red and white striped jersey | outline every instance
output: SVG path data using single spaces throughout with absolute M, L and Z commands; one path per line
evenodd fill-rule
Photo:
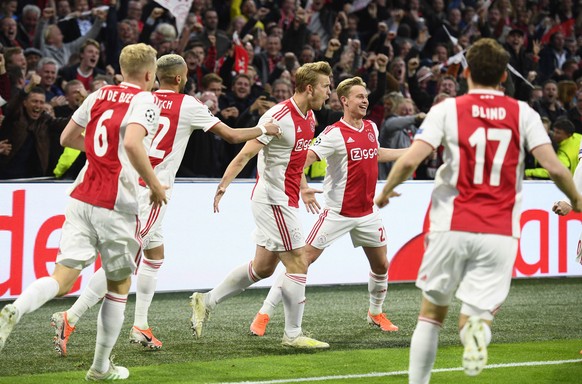
M 176 174 L 184 155 L 190 136 L 194 130 L 202 129 L 205 133 L 221 121 L 211 113 L 207 106 L 194 97 L 168 90 L 159 90 L 154 93 L 160 101 L 161 111 L 159 122 L 159 127 L 153 139 L 149 152 L 150 162 L 158 178 L 162 184 L 171 187 L 166 192 L 169 199 Z
M 431 201 L 430 231 L 445 231 L 449 230 L 507 235 L 519 237 L 520 232 L 521 196 L 525 151 L 550 142 L 539 115 L 525 103 L 506 96 L 500 91 L 475 90 L 461 97 L 447 99 L 432 108 L 415 136 L 415 140 L 422 140 L 437 148 L 441 143 L 444 147 L 443 159 L 445 163 L 438 169 Z
M 271 107 L 261 118 L 259 124 L 265 123 L 273 119 L 278 123 L 282 131 L 282 136 L 278 138 L 273 136 L 262 135 L 257 139 L 265 145 L 258 154 L 257 175 L 257 181 L 251 199 L 256 202 L 274 205 L 286 205 L 298 208 L 300 183 L 310 142 L 314 138 L 315 124 L 313 113 L 310 109 L 304 116 L 292 98 Z
M 131 123 L 141 124 L 147 132 L 144 142 L 145 147 L 149 148 L 153 135 L 157 129 L 160 110 L 155 97 L 151 92 L 145 92 L 135 85 L 123 82 L 119 85 L 103 87 L 89 96 L 71 117 L 77 124 L 85 128 L 85 146 L 87 162 L 72 186 L 71 197 L 92 205 L 126 213 L 138 214 L 138 174 L 130 163 L 123 145 L 126 126 Z
M 310 148 L 320 159 L 327 159 L 327 166 L 326 175 L 323 182 L 323 192 L 327 207 L 343 216 L 352 217 L 361 217 L 372 213 L 374 209 L 374 204 L 373 200 L 378 176 L 378 131 L 375 123 L 369 120 L 364 120 L 360 128 L 353 127 L 342 119 L 338 122 L 329 126 L 320 134 Z

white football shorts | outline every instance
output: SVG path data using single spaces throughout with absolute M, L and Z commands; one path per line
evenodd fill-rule
M 92 264 L 95 260 L 98 253 L 101 255 L 102 263 L 107 279 L 115 281 L 123 280 L 131 275 L 136 270 L 136 263 L 141 252 L 141 239 L 139 234 L 140 228 L 139 221 L 137 216 L 87 204 L 76 199 L 71 199 L 71 203 L 67 207 L 65 211 L 65 221 L 63 225 L 59 251 L 56 263 L 80 270 Z
M 509 292 L 514 264 L 517 255 L 518 239 L 510 236 L 456 231 L 448 232 L 430 232 L 427 236 L 426 250 L 420 267 L 416 285 L 422 290 L 425 297 L 434 304 L 441 306 L 448 306 L 451 302 L 454 293 L 459 300 L 482 310 L 494 313 L 505 300 Z
M 368 215 L 361 217 L 349 217 L 343 216 L 336 212 L 325 208 L 317 220 L 307 238 L 306 243 L 311 245 L 316 248 L 323 249 L 329 246 L 337 239 L 349 232 L 354 247 L 364 246 L 365 247 L 379 247 L 387 245 L 386 235 L 382 220 L 379 211 L 374 212 Z
M 140 212 L 139 217 L 141 225 L 141 229 L 140 234 L 142 238 L 142 246 L 144 250 L 156 248 L 163 245 L 163 241 L 162 222 L 166 212 L 168 204 L 165 204 L 154 208 L 150 201 L 150 188 L 140 187 L 139 194 L 139 206 Z
M 281 205 L 271 205 L 251 201 L 252 212 L 255 220 L 256 227 L 252 235 L 253 241 L 258 245 L 263 246 L 268 250 L 274 252 L 280 252 L 289 251 L 303 247 L 305 242 L 300 223 L 298 219 L 298 208 Z

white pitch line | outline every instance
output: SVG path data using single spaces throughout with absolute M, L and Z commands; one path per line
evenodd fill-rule
M 222 384 L 275 384 L 301 382 L 309 382 L 335 380 L 343 380 L 376 377 L 396 376 L 401 375 L 407 375 L 409 371 L 394 371 L 390 372 L 381 372 L 362 374 L 342 375 L 332 376 L 312 377 L 300 378 L 259 381 L 228 382 Z M 492 369 L 514 367 L 543 366 L 548 365 L 557 365 L 582 362 L 582 359 L 575 359 L 573 360 L 541 361 L 515 363 L 497 364 L 487 365 L 484 369 Z M 457 367 L 453 368 L 445 368 L 433 369 L 431 373 L 462 371 L 463 367 Z

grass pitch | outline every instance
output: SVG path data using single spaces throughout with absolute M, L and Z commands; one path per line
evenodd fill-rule
M 303 328 L 315 337 L 330 343 L 330 351 L 298 351 L 281 347 L 280 342 L 283 330 L 283 315 L 281 307 L 269 324 L 266 335 L 261 338 L 251 336 L 247 328 L 266 295 L 266 289 L 251 289 L 219 305 L 211 315 L 201 339 L 194 339 L 189 328 L 190 311 L 188 293 L 157 294 L 150 310 L 150 322 L 155 334 L 164 343 L 163 350 L 152 352 L 128 343 L 127 338 L 132 324 L 135 297 L 131 296 L 127 307 L 125 324 L 114 352 L 117 363 L 130 369 L 130 383 L 297 382 L 356 383 L 407 383 L 408 349 L 420 305 L 420 292 L 411 284 L 391 284 L 385 306 L 389 318 L 401 328 L 397 333 L 382 333 L 366 323 L 368 296 L 366 286 L 308 287 Z M 454 303 L 440 337 L 440 346 L 432 379 L 432 383 L 580 383 L 582 378 L 582 302 L 581 298 L 582 278 L 564 278 L 560 279 L 514 280 L 509 297 L 495 321 L 487 368 L 479 377 L 469 378 L 460 370 L 462 350 L 456 326 L 459 303 Z M 68 346 L 69 356 L 61 359 L 52 350 L 52 329 L 49 322 L 51 313 L 69 308 L 74 299 L 67 298 L 52 301 L 37 311 L 24 317 L 13 332 L 0 356 L 0 383 L 54 383 L 79 382 L 91 364 L 94 348 L 98 306 L 89 311 L 78 324 Z

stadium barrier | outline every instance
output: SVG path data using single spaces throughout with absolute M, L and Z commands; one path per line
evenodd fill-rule
M 253 257 L 255 248 L 250 235 L 254 227 L 249 201 L 254 182 L 233 182 L 221 202 L 220 213 L 213 213 L 213 199 L 217 181 L 193 182 L 176 182 L 164 222 L 166 260 L 159 275 L 158 291 L 202 290 L 213 287 L 234 267 L 247 262 Z M 0 299 L 15 298 L 33 281 L 52 272 L 67 203 L 69 183 L 0 183 Z M 523 193 L 522 236 L 514 273 L 515 277 L 582 276 L 582 266 L 575 261 L 579 235 L 582 230 L 582 215 L 573 213 L 565 217 L 559 217 L 551 212 L 553 202 L 562 198 L 561 192 L 551 182 L 525 181 Z M 426 215 L 433 182 L 410 181 L 396 189 L 403 195 L 392 200 L 382 213 L 388 239 L 388 253 L 391 260 L 390 281 L 414 281 L 422 255 L 424 238 L 427 227 Z M 367 260 L 361 250 L 353 247 L 347 235 L 331 246 L 310 269 L 308 284 L 314 285 L 367 283 L 369 270 Z M 95 269 L 91 267 L 84 271 L 70 294 L 77 295 Z M 318 216 L 309 214 L 300 206 L 305 237 Z M 269 286 L 274 279 L 270 278 L 259 282 L 257 286 Z M 320 188 L 322 184 L 312 183 L 313 187 Z M 318 195 L 319 202 L 323 202 L 323 195 Z M 378 190 L 384 185 L 379 183 Z

